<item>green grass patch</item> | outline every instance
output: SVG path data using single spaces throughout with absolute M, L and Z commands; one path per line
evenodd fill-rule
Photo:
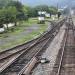
M 27 21 L 22 21 L 19 23 L 20 24 L 11 28 L 9 28 L 9 30 L 5 33 L 0 34 L 0 40 L 2 38 L 6 38 L 7 36 L 8 34 L 8 36 L 11 35 L 16 35 L 26 30 L 24 29 L 27 27 L 33 26 L 31 25 L 36 24 L 37 24 L 37 18 L 35 19 L 31 18 Z M 13 32 L 12 30 L 13 28 Z
M 47 23 L 44 24 L 38 24 L 39 29 L 30 33 L 30 34 L 27 34 L 27 35 L 22 37 L 23 38 L 17 39 L 11 42 L 9 42 L 6 45 L 3 45 L 0 47 L 0 51 L 2 51 L 24 43 L 35 38 L 41 35 L 44 31 L 46 31 L 47 28 L 48 26 Z M 26 26 L 27 23 L 26 22 L 22 22 L 22 25 L 16 27 L 14 32 L 8 32 L 8 33 L 0 34 L 1 37 L 0 37 L 1 40 L 2 38 L 8 38 L 11 35 L 15 36 L 15 35 L 20 34 L 20 32 L 22 32 L 25 31 L 25 27 L 28 27 Z M 30 19 L 29 23 L 28 23 L 29 25 L 28 26 L 31 26 L 31 24 L 34 24 L 35 23 L 35 26 L 37 23 L 36 19 Z M 32 22 L 32 20 L 35 20 Z M 25 27 L 24 26 L 25 26 Z
M 41 33 L 44 33 L 39 30 L 37 31 L 35 31 L 30 34 L 28 34 L 28 35 L 21 38 L 22 39 L 18 39 L 15 41 L 11 41 L 13 42 L 7 43 L 7 44 L 0 47 L 0 51 L 3 51 L 5 49 L 11 48 L 17 45 L 22 44 L 28 41 L 38 37 L 38 35 L 39 37 Z M 42 28 L 41 30 L 43 30 Z
M 46 31 L 47 27 L 48 27 L 47 22 L 45 24 L 37 24 L 38 22 L 38 19 L 36 18 L 31 18 L 27 21 L 22 21 L 18 24 L 20 25 L 15 26 L 13 32 L 12 31 L 13 28 L 10 28 L 6 33 L 0 34 L 0 39 L 7 38 L 11 36 L 13 36 L 21 34 L 21 32 L 25 31 L 27 27 L 31 27 L 34 23 L 36 26 L 36 24 L 38 25 L 39 29 L 30 33 L 31 34 L 27 34 L 27 35 L 22 37 L 19 39 L 13 40 L 12 42 L 8 41 L 10 42 L 7 42 L 7 44 L 0 46 L 0 51 L 2 51 L 13 47 L 24 43 L 28 41 L 38 37 L 39 36 L 45 31 Z M 51 18 L 47 18 L 49 20 L 53 20 Z

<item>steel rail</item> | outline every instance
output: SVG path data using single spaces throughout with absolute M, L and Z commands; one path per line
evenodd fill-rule
M 68 34 L 68 30 L 66 30 L 64 38 L 63 42 L 64 40 L 63 46 L 64 47 L 60 49 L 62 49 L 62 53 L 60 59 L 60 61 L 57 73 L 56 75 L 59 75 L 60 73 L 62 62 L 65 49 L 65 47 L 68 35 L 67 32 Z

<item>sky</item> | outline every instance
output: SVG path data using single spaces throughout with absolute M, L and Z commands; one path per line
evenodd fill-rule
M 59 1 L 57 0 L 20 0 L 22 3 L 27 5 L 34 6 L 42 4 L 42 5 L 46 4 L 47 5 L 52 5 L 57 3 Z
M 21 1 L 23 4 L 31 6 L 42 5 L 40 4 L 45 5 L 43 4 L 51 6 L 57 6 L 58 3 L 59 7 L 65 7 L 63 6 L 70 5 L 68 6 L 73 5 L 75 5 L 75 0 L 18 0 Z

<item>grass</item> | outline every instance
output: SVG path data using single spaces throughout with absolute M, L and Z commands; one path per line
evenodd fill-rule
M 26 26 L 27 27 L 31 27 L 30 26 L 37 23 L 37 19 L 33 19 L 31 18 L 27 21 L 22 21 L 19 23 L 20 24 L 15 27 L 14 26 L 13 33 L 11 29 L 12 29 L 11 27 L 6 33 L 0 34 L 0 39 L 3 38 L 5 38 L 9 36 L 10 35 L 16 35 L 24 31 L 25 31 Z
M 41 28 L 37 31 L 33 32 L 32 33 L 27 35 L 27 36 L 22 37 L 21 39 L 17 39 L 16 41 L 12 41 L 11 43 L 7 43 L 7 44 L 0 47 L 1 49 L 1 50 L 14 47 L 14 46 L 24 43 L 37 37 L 42 33 L 44 32 L 42 31 L 45 31 L 46 26 L 42 26 L 44 25 L 40 26 L 43 28 Z
M 17 41 L 12 41 L 12 42 L 5 44 L 7 45 L 3 45 L 0 47 L 0 51 L 7 50 L 5 49 L 11 48 L 17 45 L 22 44 L 37 37 L 44 32 L 47 28 L 47 23 L 45 24 L 38 24 L 39 25 L 39 29 L 30 33 L 31 34 L 26 34 L 28 35 L 21 37 L 23 38 L 17 39 L 15 40 Z M 25 31 L 25 28 L 28 27 L 29 27 L 33 24 L 35 24 L 36 26 L 37 22 L 37 19 L 29 19 L 29 21 L 25 21 L 21 22 L 20 21 L 21 25 L 18 25 L 18 26 L 14 28 L 14 32 L 13 33 L 10 29 L 7 33 L 0 34 L 0 39 L 5 38 L 7 38 L 11 35 L 15 36 L 15 35 L 19 34 L 24 31 Z

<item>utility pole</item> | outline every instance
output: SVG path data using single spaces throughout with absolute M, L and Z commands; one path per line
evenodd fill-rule
M 57 4 L 57 12 L 58 10 L 58 2 Z

